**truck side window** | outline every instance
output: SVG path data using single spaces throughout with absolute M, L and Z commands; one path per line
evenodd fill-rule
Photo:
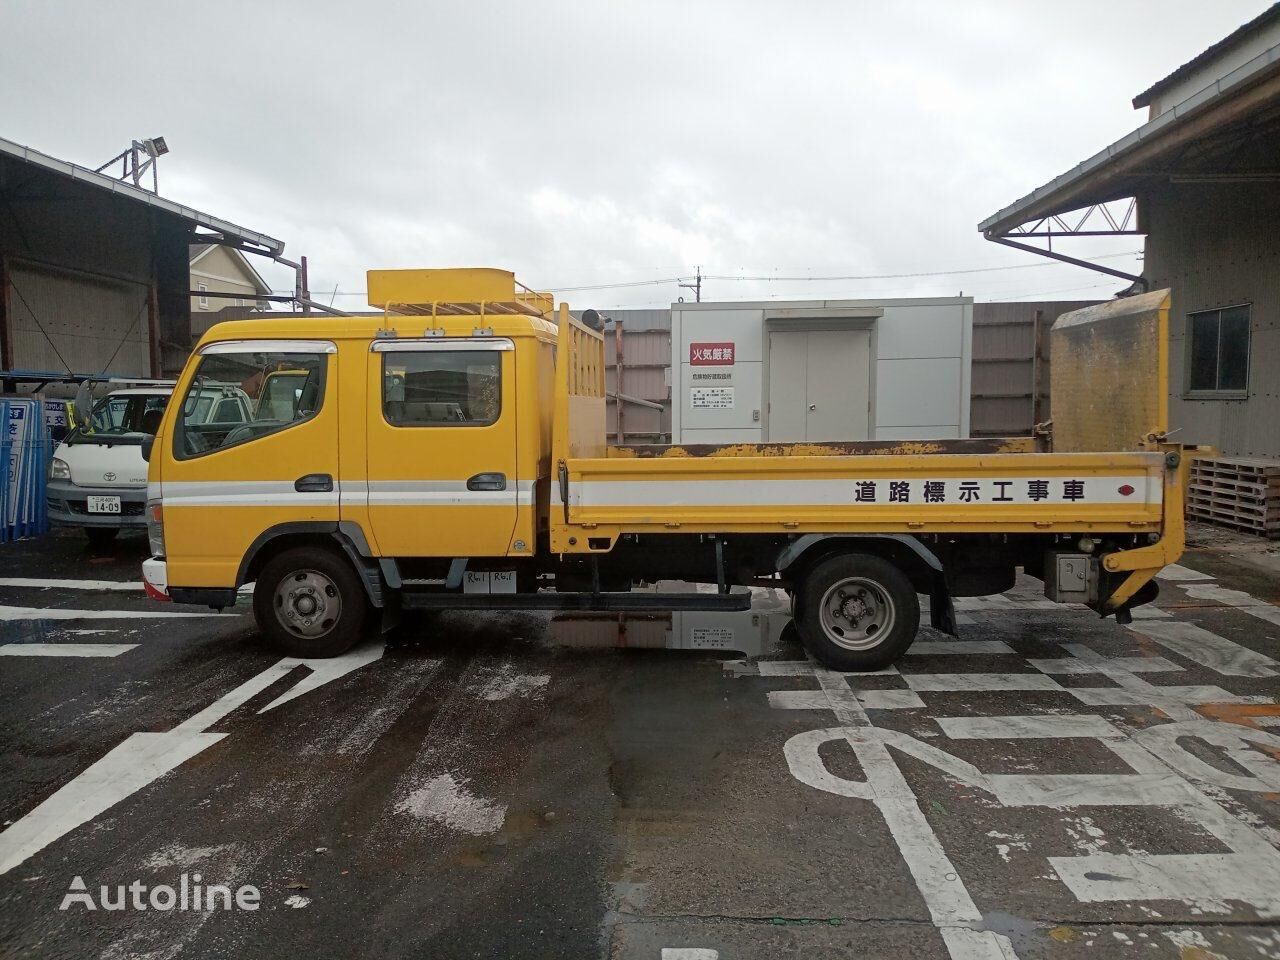
M 383 354 L 383 407 L 385 419 L 394 426 L 484 426 L 496 422 L 501 412 L 501 353 L 493 351 L 425 351 L 419 352 L 406 351 Z
M 311 419 L 323 405 L 327 354 L 323 352 L 249 352 L 251 343 L 235 349 L 204 354 L 185 395 L 175 430 L 174 451 L 176 459 L 190 459 L 267 436 Z

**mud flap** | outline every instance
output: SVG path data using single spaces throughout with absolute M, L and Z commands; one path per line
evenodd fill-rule
M 957 636 L 957 628 L 954 605 L 943 574 L 939 572 L 932 579 L 932 586 L 930 594 L 930 610 L 931 626 L 951 636 Z

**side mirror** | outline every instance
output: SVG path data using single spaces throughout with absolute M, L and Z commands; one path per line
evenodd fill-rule
M 75 425 L 83 429 L 88 429 L 92 422 L 92 391 L 90 383 L 86 380 L 81 383 L 74 396 L 73 404 Z
M 144 437 L 141 446 L 141 454 L 144 461 L 150 462 L 152 452 L 156 437 L 149 434 Z

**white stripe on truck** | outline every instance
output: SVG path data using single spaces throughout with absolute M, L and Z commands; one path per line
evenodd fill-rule
M 843 479 L 629 480 L 590 480 L 569 483 L 571 507 L 764 506 L 791 507 L 805 505 L 834 506 L 940 506 L 972 504 L 1034 505 L 1039 504 L 1161 504 L 1163 493 L 1162 478 L 1141 474 L 1130 476 L 948 478 L 935 480 L 908 478 Z M 553 503 L 560 504 L 559 485 L 552 483 Z
M 532 505 L 534 481 L 511 482 L 506 491 L 469 491 L 466 480 L 431 480 L 427 481 L 344 481 L 335 483 L 335 490 L 328 492 L 297 492 L 292 481 L 202 481 L 162 482 L 160 492 L 153 483 L 148 493 L 153 499 L 159 492 L 166 506 L 181 507 L 208 506 L 313 506 L 362 505 L 366 502 L 378 506 L 421 506 Z

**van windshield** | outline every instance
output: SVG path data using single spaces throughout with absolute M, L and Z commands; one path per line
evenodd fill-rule
M 145 436 L 154 434 L 160 423 L 164 410 L 169 398 L 169 394 L 118 394 L 105 397 L 94 406 L 90 425 L 85 428 L 76 427 L 69 433 L 64 442 L 71 444 L 83 443 L 116 444 L 141 444 Z

